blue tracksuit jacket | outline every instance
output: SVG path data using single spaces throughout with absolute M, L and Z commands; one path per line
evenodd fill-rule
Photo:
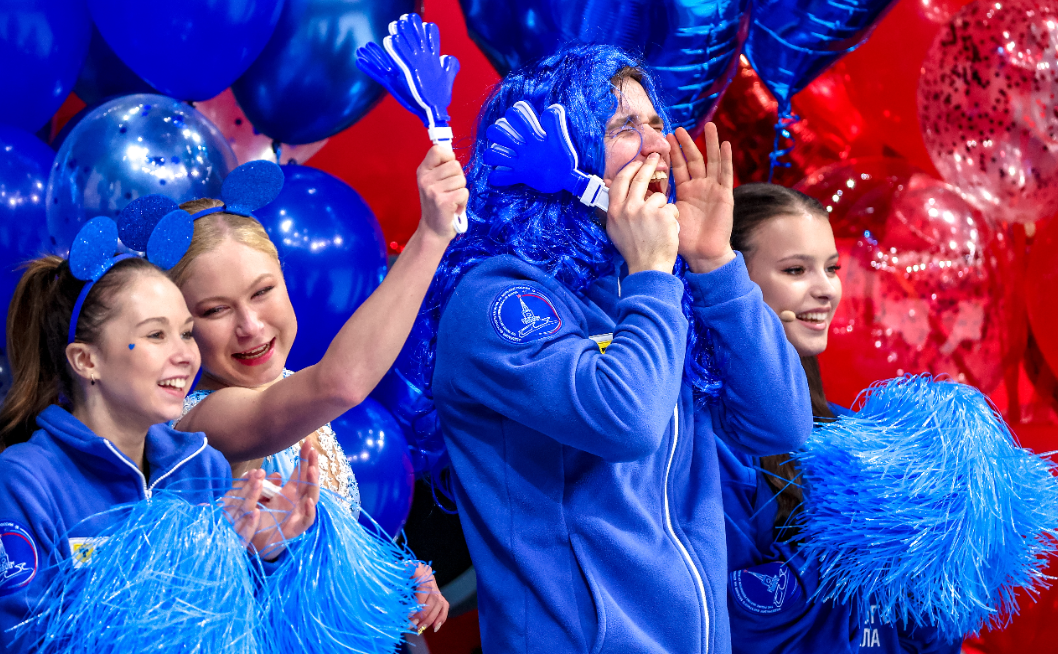
M 759 470 L 759 457 L 745 454 L 720 439 L 718 448 L 723 494 L 728 553 L 728 601 L 734 654 L 901 654 L 958 654 L 961 643 L 948 644 L 939 638 L 936 629 L 924 627 L 913 628 L 883 623 L 873 616 L 861 624 L 856 611 L 848 605 L 829 602 L 808 602 L 819 586 L 819 564 L 802 557 L 795 546 L 775 539 L 774 523 L 778 507 L 773 490 Z M 837 415 L 850 414 L 847 409 L 831 405 Z
M 37 417 L 38 429 L 27 443 L 13 445 L 0 454 L 0 580 L 0 650 L 15 651 L 15 633 L 7 630 L 29 617 L 50 578 L 53 563 L 71 556 L 74 550 L 84 557 L 91 537 L 121 517 L 115 512 L 103 513 L 115 505 L 146 499 L 156 489 L 176 487 L 190 502 L 211 502 L 231 487 L 231 469 L 222 454 L 207 445 L 205 434 L 178 432 L 165 425 L 155 425 L 148 431 L 145 450 L 149 466 L 149 479 L 109 441 L 99 437 L 60 406 L 51 405 Z
M 484 653 L 729 652 L 730 644 L 726 603 L 726 552 L 716 441 L 718 432 L 753 454 L 781 453 L 801 446 L 811 430 L 808 388 L 796 355 L 739 256 L 711 274 L 689 275 L 696 315 L 710 326 L 724 384 L 718 403 L 696 411 L 691 388 L 682 381 L 688 324 L 681 311 L 682 282 L 673 275 L 650 271 L 599 280 L 582 299 L 542 271 L 512 256 L 498 256 L 470 270 L 452 295 L 439 327 L 433 390 L 456 477 L 455 490 L 463 527 L 478 576 L 478 597 Z M 612 340 L 604 354 L 596 343 Z

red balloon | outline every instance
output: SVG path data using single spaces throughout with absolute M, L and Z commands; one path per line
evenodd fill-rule
M 956 190 L 898 159 L 869 158 L 854 160 L 817 171 L 796 188 L 820 200 L 829 211 L 843 267 L 843 298 L 832 323 L 827 348 L 820 361 L 830 398 L 847 405 L 860 390 L 879 379 L 920 372 L 943 373 L 988 392 L 1002 380 L 1002 321 L 994 319 L 1003 309 L 991 248 L 1001 241 L 976 210 L 966 203 Z
M 1058 302 L 1055 302 L 1055 294 L 1058 287 L 1058 220 L 1052 219 L 1045 222 L 1037 232 L 1030 251 L 1026 279 L 1026 303 L 1032 332 L 1038 347 L 1050 369 L 1058 371 Z
M 1054 109 L 1058 88 L 1058 7 L 1054 0 L 976 0 L 962 9 L 935 39 L 924 62 L 918 90 L 919 117 L 926 146 L 942 178 L 963 191 L 969 201 L 995 219 L 1028 223 L 1058 213 L 1058 112 Z
M 821 75 L 793 98 L 793 110 L 801 119 L 789 128 L 794 137 L 793 149 L 784 159 L 790 167 L 776 167 L 773 182 L 789 186 L 795 184 L 809 174 L 827 165 L 847 159 L 855 154 L 880 154 L 880 145 L 866 143 L 862 117 L 850 99 L 845 87 L 847 77 L 839 64 Z M 742 57 L 739 70 L 720 102 L 713 118 L 721 139 L 732 142 L 736 180 L 740 183 L 767 181 L 769 176 L 769 154 L 773 149 L 777 116 L 777 103 L 746 59 Z

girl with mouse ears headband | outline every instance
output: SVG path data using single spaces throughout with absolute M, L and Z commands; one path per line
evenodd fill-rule
M 455 235 L 451 217 L 465 206 L 467 195 L 462 169 L 448 150 L 436 145 L 429 150 L 417 171 L 422 215 L 419 226 L 377 290 L 350 316 L 318 363 L 295 373 L 284 366 L 297 332 L 297 318 L 289 299 L 276 248 L 252 212 L 271 201 L 282 187 L 282 168 L 268 162 L 250 162 L 234 170 L 225 180 L 221 199 L 201 199 L 181 205 L 193 215 L 193 236 L 187 252 L 169 273 L 182 292 L 195 321 L 195 337 L 203 356 L 202 380 L 185 405 L 186 414 L 176 423 L 178 428 L 209 433 L 212 444 L 224 453 L 236 472 L 259 467 L 287 479 L 295 467 L 302 442 L 308 442 L 320 453 L 321 486 L 344 496 L 355 512 L 359 510 L 359 496 L 354 478 L 329 422 L 363 401 L 390 367 L 407 338 L 425 292 L 448 243 Z M 423 578 L 421 602 L 427 607 L 413 618 L 420 627 L 440 627 L 447 615 L 447 602 L 439 595 L 428 566 L 422 565 L 417 576 Z
M 185 501 L 215 507 L 222 522 L 226 519 L 253 551 L 267 551 L 266 558 L 278 556 L 286 539 L 301 533 L 315 520 L 318 462 L 313 451 L 306 449 L 298 481 L 272 500 L 260 500 L 264 472 L 250 472 L 232 485 L 230 466 L 201 433 L 180 433 L 165 424 L 181 414 L 184 395 L 199 366 L 199 354 L 191 335 L 191 318 L 179 291 L 158 267 L 175 264 L 190 241 L 190 215 L 181 211 L 150 215 L 129 210 L 119 216 L 118 225 L 105 216 L 88 221 L 73 243 L 69 260 L 51 256 L 31 262 L 15 290 L 9 311 L 8 335 L 14 383 L 0 410 L 0 435 L 6 448 L 0 455 L 0 632 L 5 651 L 38 651 L 12 627 L 49 608 L 49 602 L 37 605 L 62 564 L 91 551 L 93 538 L 119 521 L 116 505 L 145 500 L 180 486 Z M 129 254 L 116 255 L 119 232 L 128 246 L 147 250 L 147 259 Z M 260 501 L 271 519 L 283 514 L 282 529 L 262 529 Z

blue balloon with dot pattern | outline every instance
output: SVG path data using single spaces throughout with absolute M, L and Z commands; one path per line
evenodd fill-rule
M 53 247 L 60 253 L 67 251 L 79 229 L 88 218 L 102 215 L 114 218 L 131 201 L 143 195 L 162 194 L 179 203 L 202 197 L 219 197 L 224 179 L 237 164 L 234 154 L 219 130 L 191 106 L 168 97 L 151 94 L 136 94 L 109 100 L 86 114 L 69 134 L 58 151 L 48 180 L 46 206 L 48 227 Z

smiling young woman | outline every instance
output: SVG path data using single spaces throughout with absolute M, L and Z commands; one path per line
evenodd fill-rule
M 195 219 L 193 240 L 186 254 L 170 272 L 195 320 L 194 334 L 202 353 L 203 378 L 188 400 L 178 428 L 206 432 L 212 442 L 229 459 L 235 472 L 261 467 L 286 479 L 294 468 L 302 441 L 320 453 L 320 485 L 339 494 L 357 512 L 360 504 L 355 479 L 328 423 L 363 401 L 392 364 L 406 340 L 441 257 L 454 234 L 451 216 L 464 210 L 468 195 L 462 169 L 452 153 L 435 146 L 428 152 L 417 172 L 422 212 L 419 227 L 377 290 L 349 317 L 319 362 L 295 373 L 284 368 L 297 332 L 297 320 L 286 286 L 277 251 L 261 224 L 251 217 L 221 210 Z M 447 617 L 448 603 L 440 596 L 429 566 L 421 565 L 415 576 L 422 577 L 420 602 L 427 606 L 413 618 L 417 625 L 439 627 Z M 220 200 L 200 199 L 181 205 L 192 214 L 224 206 Z

